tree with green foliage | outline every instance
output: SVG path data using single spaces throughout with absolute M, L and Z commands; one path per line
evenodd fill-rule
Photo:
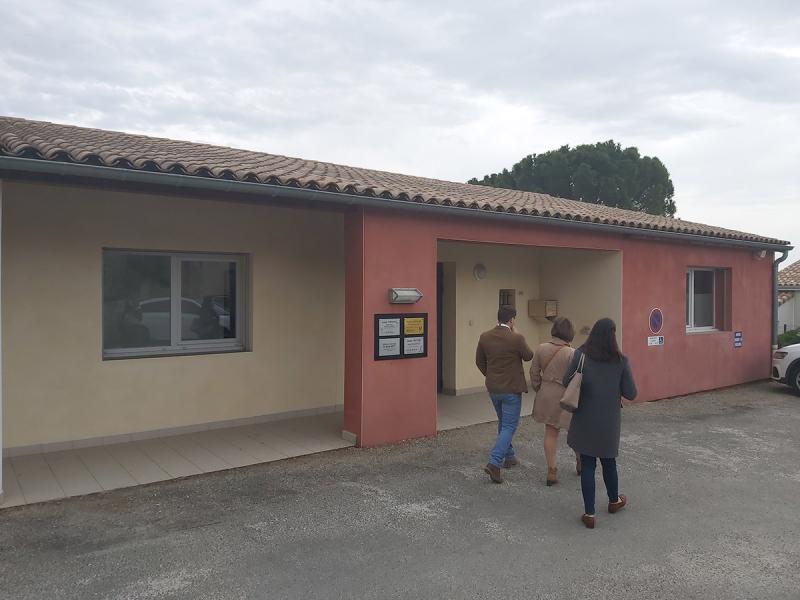
M 482 180 L 474 178 L 467 183 L 494 187 L 546 193 L 554 196 L 659 215 L 674 216 L 676 209 L 674 199 L 674 187 L 666 167 L 657 157 L 641 156 L 637 147 L 622 148 L 618 143 L 610 140 L 593 144 L 581 145 L 571 148 L 566 145 L 556 150 L 526 156 L 509 170 L 484 176 Z
M 786 346 L 800 343 L 800 328 L 793 330 L 787 331 L 783 333 L 778 336 L 778 346 L 782 348 Z

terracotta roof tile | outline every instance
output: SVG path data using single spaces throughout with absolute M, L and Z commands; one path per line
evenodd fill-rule
M 770 244 L 789 244 L 777 239 L 670 218 L 558 198 L 545 194 L 451 182 L 217 146 L 0 116 L 0 156 L 17 157 L 98 165 L 115 168 L 141 170 L 299 187 L 433 204 L 617 225 L 625 227 L 694 234 L 699 236 L 751 241 Z
M 778 297 L 778 305 L 782 305 L 790 300 L 795 296 L 795 292 L 791 291 L 785 291 L 783 292 L 779 292 Z
M 800 259 L 779 271 L 778 276 L 778 285 L 782 287 L 795 287 L 800 288 Z

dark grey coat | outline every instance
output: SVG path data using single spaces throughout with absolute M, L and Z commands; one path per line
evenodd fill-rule
M 630 400 L 636 399 L 637 391 L 631 370 L 626 357 L 621 363 L 594 361 L 587 356 L 584 364 L 579 406 L 572 418 L 568 434 L 568 445 L 578 453 L 599 458 L 617 458 L 619 449 L 621 412 L 621 395 Z M 576 351 L 564 377 L 564 386 L 568 384 L 577 370 L 582 350 Z

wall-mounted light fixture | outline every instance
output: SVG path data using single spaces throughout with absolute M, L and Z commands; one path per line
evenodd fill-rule
M 418 288 L 389 288 L 389 303 L 394 304 L 412 304 L 417 302 L 424 296 Z
M 476 280 L 483 280 L 487 274 L 487 270 L 486 266 L 481 263 L 476 263 L 473 269 L 473 275 Z

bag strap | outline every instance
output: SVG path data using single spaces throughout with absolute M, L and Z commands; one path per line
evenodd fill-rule
M 568 347 L 569 346 L 562 346 L 553 354 L 547 362 L 541 369 L 541 371 L 542 375 L 543 375 L 554 359 L 562 350 Z M 547 342 L 553 344 L 551 345 L 556 345 L 549 342 Z
M 585 360 L 585 355 L 582 351 L 581 354 L 579 361 L 578 367 L 576 372 L 582 374 L 583 369 Z

